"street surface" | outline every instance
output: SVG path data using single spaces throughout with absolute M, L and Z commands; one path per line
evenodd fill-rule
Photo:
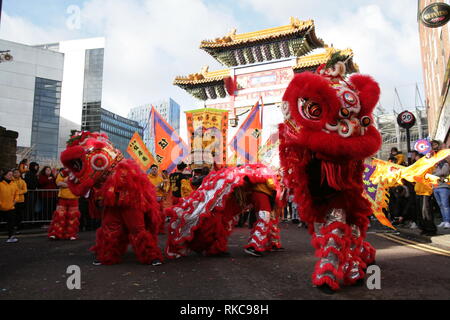
M 230 238 L 229 257 L 202 257 L 195 254 L 176 260 L 166 260 L 164 264 L 156 267 L 138 264 L 130 248 L 122 264 L 111 266 L 92 266 L 93 255 L 87 250 L 94 242 L 95 232 L 81 232 L 79 241 L 48 241 L 44 235 L 22 236 L 19 243 L 7 244 L 2 237 L 0 244 L 0 299 L 193 299 L 209 300 L 224 299 L 286 300 L 301 299 L 450 299 L 450 256 L 440 255 L 414 247 L 408 247 L 407 243 L 395 242 L 376 234 L 369 234 L 368 239 L 377 250 L 377 264 L 381 270 L 381 290 L 369 290 L 365 285 L 360 287 L 345 287 L 339 293 L 329 296 L 312 287 L 310 277 L 316 260 L 307 230 L 290 223 L 281 223 L 283 245 L 287 251 L 270 253 L 262 258 L 251 257 L 244 253 L 242 247 L 246 242 L 249 232 L 248 228 L 237 228 Z M 81 290 L 69 290 L 65 282 L 69 276 L 66 272 L 69 265 L 78 265 L 81 270 Z M 164 247 L 166 236 L 160 235 L 160 246 Z

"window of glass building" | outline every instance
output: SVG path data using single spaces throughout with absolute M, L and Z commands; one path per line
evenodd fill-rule
M 43 161 L 57 159 L 58 155 L 58 144 L 59 126 L 60 106 L 61 82 L 53 80 L 36 77 L 35 80 L 35 90 L 33 110 L 32 132 L 31 141 L 33 159 Z

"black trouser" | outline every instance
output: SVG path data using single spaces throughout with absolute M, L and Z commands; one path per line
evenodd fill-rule
M 15 217 L 15 210 L 11 210 L 7 211 L 1 211 L 0 213 L 6 221 L 7 222 L 8 238 L 10 238 L 14 235 Z
M 80 231 L 89 231 L 94 229 L 92 223 L 93 225 L 93 222 L 89 214 L 89 204 L 87 199 L 82 197 L 80 198 L 79 199 L 79 210 L 81 214 L 80 219 Z
M 434 218 L 433 211 L 431 208 L 431 196 L 416 195 L 418 215 L 417 214 L 418 221 L 418 225 L 420 229 L 424 232 L 430 232 L 432 233 L 437 231 L 437 228 L 434 222 Z
M 248 217 L 248 228 L 251 229 L 253 228 L 253 226 L 257 219 L 255 210 L 253 209 L 252 208 L 249 212 Z
M 24 202 L 20 203 L 16 203 L 15 206 L 16 211 L 15 220 L 15 226 L 18 230 L 19 229 L 24 215 L 25 213 L 26 206 Z
M 38 199 L 37 196 L 36 192 L 32 190 L 31 190 L 25 194 L 25 210 L 26 208 L 25 215 L 25 220 L 32 221 L 36 218 L 36 204 Z
M 237 224 L 236 227 L 243 227 L 245 223 L 246 222 L 247 222 L 249 214 L 249 211 L 246 211 L 244 212 L 239 215 L 239 219 Z

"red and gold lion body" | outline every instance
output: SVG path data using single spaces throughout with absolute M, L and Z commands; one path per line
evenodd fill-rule
M 352 284 L 364 277 L 364 268 L 374 260 L 375 250 L 364 241 L 371 211 L 370 205 L 363 195 L 363 183 L 364 159 L 376 153 L 381 145 L 381 136 L 373 125 L 372 112 L 379 98 L 380 92 L 379 86 L 370 76 L 356 74 L 344 79 L 345 67 L 341 61 L 335 65 L 316 73 L 305 72 L 296 76 L 289 85 L 284 95 L 282 108 L 286 121 L 279 126 L 280 140 L 280 156 L 285 185 L 293 191 L 302 220 L 308 223 L 310 232 L 313 236 L 313 244 L 317 250 L 318 261 L 313 276 L 313 284 L 319 287 L 327 286 L 334 290 L 338 290 L 341 279 L 346 284 Z
M 133 160 L 124 159 L 119 150 L 115 149 L 105 134 L 93 133 L 84 131 L 73 136 L 68 142 L 66 150 L 61 154 L 61 162 L 71 171 L 71 178 L 68 183 L 70 189 L 75 195 L 83 196 L 89 193 L 91 215 L 102 218 L 102 225 L 97 232 L 97 243 L 91 250 L 96 253 L 96 258 L 103 264 L 112 264 L 120 262 L 122 256 L 125 252 L 130 242 L 140 262 L 148 264 L 155 260 L 162 260 L 162 255 L 157 243 L 157 236 L 159 227 L 162 222 L 154 188 L 144 173 Z

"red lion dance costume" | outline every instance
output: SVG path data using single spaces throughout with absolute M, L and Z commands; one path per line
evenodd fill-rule
M 364 159 L 376 153 L 381 144 L 381 136 L 372 123 L 372 112 L 379 98 L 380 92 L 378 84 L 369 76 L 356 74 L 345 80 L 345 66 L 338 56 L 331 65 L 320 66 L 317 73 L 305 72 L 295 76 L 286 90 L 282 106 L 285 122 L 279 126 L 280 138 L 280 159 L 284 174 L 283 178 L 288 188 L 294 191 L 295 200 L 298 205 L 302 220 L 308 224 L 316 254 L 319 258 L 312 276 L 312 283 L 324 292 L 331 293 L 339 289 L 339 282 L 343 281 L 345 285 L 351 285 L 364 279 L 366 267 L 374 262 L 375 250 L 370 244 L 364 241 L 371 213 L 370 204 L 363 195 L 363 183 Z
M 166 210 L 167 214 L 171 219 L 169 223 L 169 230 L 166 253 L 169 258 L 176 258 L 187 255 L 190 250 L 207 255 L 217 255 L 227 252 L 228 240 L 234 226 L 243 210 L 242 205 L 253 203 L 257 214 L 257 218 L 245 249 L 251 248 L 258 253 L 281 248 L 278 225 L 277 227 L 278 218 L 271 212 L 272 206 L 268 201 L 253 201 L 257 199 L 265 199 L 259 192 L 254 192 L 254 187 L 260 184 L 265 184 L 269 182 L 274 185 L 274 196 L 272 200 L 278 203 L 279 190 L 275 174 L 267 167 L 261 164 L 254 164 L 238 167 L 226 168 L 208 175 L 203 181 L 201 187 L 178 205 Z
M 159 212 L 159 206 L 156 200 L 155 189 L 146 176 L 133 160 L 125 159 L 119 150 L 115 149 L 105 134 L 93 133 L 84 131 L 75 135 L 68 141 L 66 150 L 61 154 L 61 160 L 65 167 L 70 170 L 75 178 L 68 181 L 69 188 L 76 195 L 81 196 L 90 191 L 90 212 L 95 211 L 97 216 L 101 215 L 102 224 L 97 233 L 96 245 L 91 248 L 99 262 L 106 265 L 119 263 L 130 242 L 138 260 L 145 264 L 160 264 L 162 256 L 157 237 L 159 227 L 162 221 Z

